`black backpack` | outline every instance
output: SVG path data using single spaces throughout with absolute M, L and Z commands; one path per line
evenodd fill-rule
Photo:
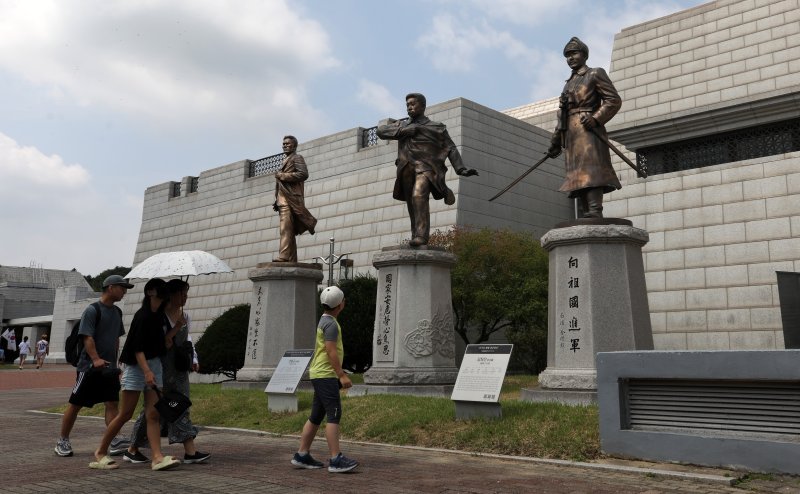
M 75 367 L 77 366 L 79 359 L 84 347 L 82 337 L 78 334 L 80 327 L 80 319 L 73 326 L 71 331 L 65 342 L 65 357 L 68 363 Z M 94 306 L 96 314 L 95 321 L 95 328 L 98 327 L 101 317 L 101 313 L 100 302 L 95 302 L 90 305 Z M 119 311 L 121 318 L 122 316 L 121 309 L 115 305 L 114 307 Z

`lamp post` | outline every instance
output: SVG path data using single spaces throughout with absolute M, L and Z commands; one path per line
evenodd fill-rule
M 329 255 L 325 257 L 319 257 L 321 256 L 314 257 L 315 260 L 319 260 L 323 263 L 328 266 L 328 277 L 327 286 L 333 286 L 333 276 L 334 264 L 342 260 L 343 264 L 346 263 L 345 270 L 346 276 L 349 271 L 349 267 L 353 264 L 344 259 L 347 256 L 351 254 L 351 252 L 345 253 L 338 256 L 334 254 L 334 249 L 335 241 L 334 237 L 331 237 L 329 247 Z

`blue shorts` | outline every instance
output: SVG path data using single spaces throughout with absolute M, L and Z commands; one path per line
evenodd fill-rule
M 145 381 L 144 374 L 140 366 L 136 365 L 125 365 L 122 375 L 121 384 L 122 391 L 145 391 L 147 387 Z M 156 385 L 161 389 L 163 386 L 163 373 L 161 359 L 158 357 L 147 360 L 148 366 L 155 376 Z

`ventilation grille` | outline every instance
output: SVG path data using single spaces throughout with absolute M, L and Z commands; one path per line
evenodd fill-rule
M 730 437 L 780 435 L 781 439 L 800 443 L 800 382 L 790 381 L 678 380 L 643 379 L 621 380 L 622 416 L 622 429 L 653 431 L 694 431 L 708 435 Z

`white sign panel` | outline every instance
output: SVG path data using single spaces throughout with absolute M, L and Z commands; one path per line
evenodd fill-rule
M 287 350 L 279 362 L 265 390 L 266 393 L 294 393 L 302 377 L 312 358 L 314 353 L 313 349 L 303 350 Z
M 461 364 L 452 395 L 450 400 L 459 401 L 488 402 L 497 403 L 513 347 L 511 344 L 471 344 L 466 347 L 465 354 Z

